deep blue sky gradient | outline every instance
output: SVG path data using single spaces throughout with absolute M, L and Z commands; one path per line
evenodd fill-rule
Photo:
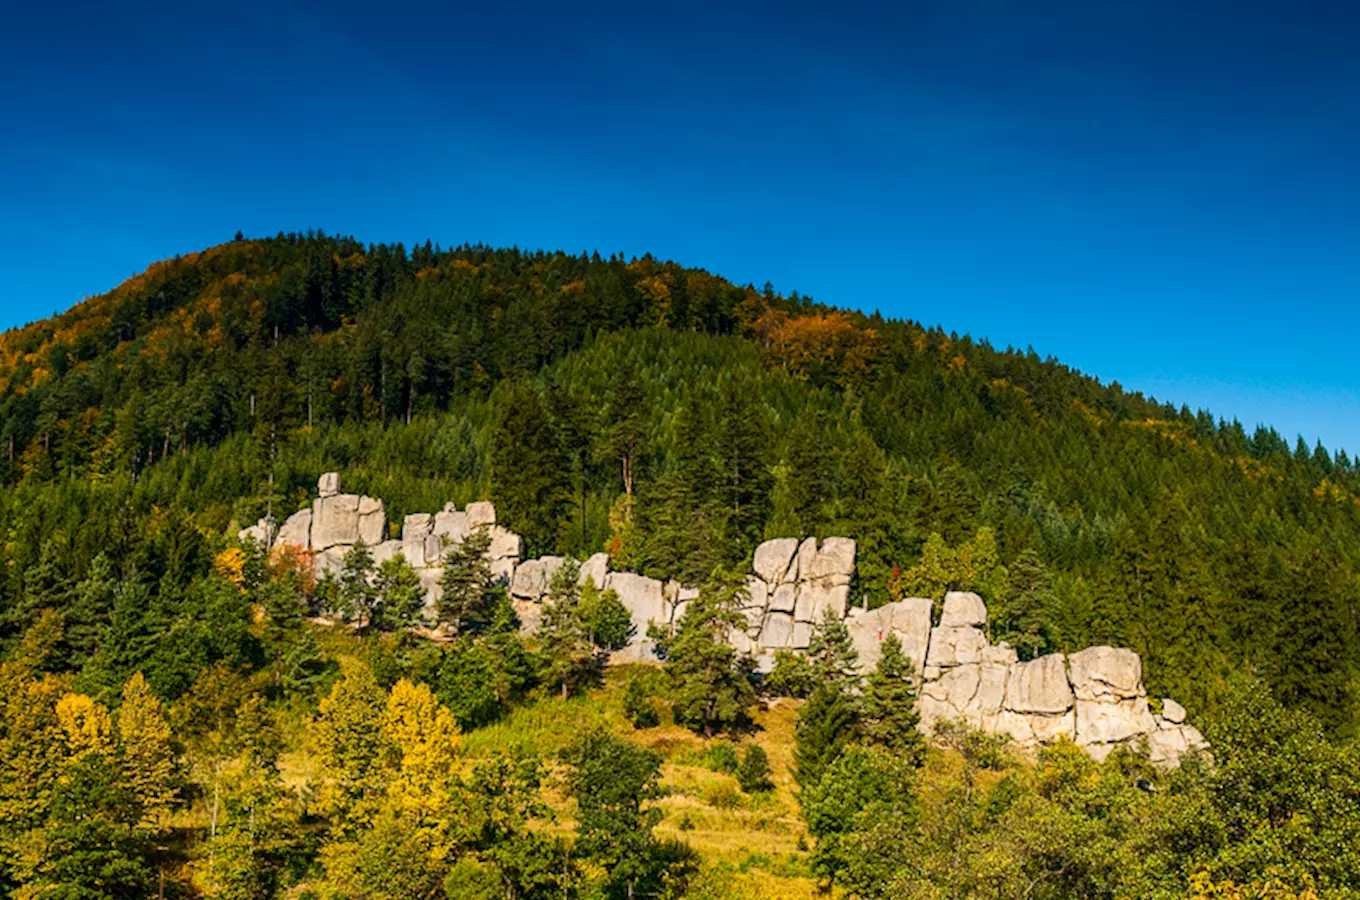
M 1360 452 L 1360 5 L 1302 0 L 862 3 L 367 4 L 289 0 L 200 3 L 2 3 L 0 77 L 0 327 L 42 317 L 109 288 L 154 260 L 248 234 L 320 228 L 373 241 L 467 242 L 655 255 L 831 303 L 902 316 L 1056 357 L 1104 379 L 1226 416 Z

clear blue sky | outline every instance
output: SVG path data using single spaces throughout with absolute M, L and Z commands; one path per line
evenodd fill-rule
M 1053 355 L 1094 375 L 1166 398 L 1360 452 L 1360 5 L 1292 0 L 1093 2 L 776 3 L 366 4 L 312 0 L 218 3 L 14 3 L 0 32 L 0 326 L 37 319 L 114 285 L 153 260 L 247 234 L 318 228 L 374 241 L 469 242 L 655 255 L 836 304 L 873 309 Z

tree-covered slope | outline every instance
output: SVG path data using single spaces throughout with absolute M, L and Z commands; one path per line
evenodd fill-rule
M 45 607 L 66 612 L 66 667 L 96 666 L 111 686 L 155 659 L 162 693 L 192 682 L 201 667 L 235 652 L 200 581 L 226 534 L 270 510 L 281 516 L 305 503 L 319 471 L 343 469 L 347 486 L 387 499 L 391 516 L 487 496 L 536 553 L 611 551 L 619 566 L 698 579 L 747 555 L 761 538 L 789 534 L 846 534 L 860 540 L 859 597 L 874 605 L 896 596 L 970 586 L 987 596 L 995 632 L 1031 654 L 1109 641 L 1143 653 L 1150 688 L 1210 707 L 1233 671 L 1258 674 L 1286 704 L 1305 707 L 1342 732 L 1355 727 L 1360 605 L 1360 470 L 1350 459 L 1127 393 L 1031 353 L 1006 352 L 949 333 L 746 288 L 674 263 L 500 250 L 404 248 L 310 235 L 237 241 L 158 265 L 107 294 L 0 337 L 0 529 L 4 531 L 0 638 L 11 644 Z M 91 587 L 92 568 L 139 588 L 136 599 Z

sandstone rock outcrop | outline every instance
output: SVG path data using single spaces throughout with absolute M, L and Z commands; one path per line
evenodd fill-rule
M 929 733 L 945 720 L 959 720 L 1030 747 L 1066 736 L 1100 759 L 1122 745 L 1144 748 L 1155 764 L 1174 767 L 1185 754 L 1209 749 L 1201 733 L 1187 722 L 1185 708 L 1166 697 L 1156 715 L 1149 705 L 1138 655 L 1127 648 L 1094 647 L 1066 656 L 1057 653 L 1021 662 L 1012 646 L 988 641 L 986 606 L 981 597 L 971 592 L 947 592 L 936 623 L 930 598 L 907 598 L 870 611 L 850 606 L 850 588 L 855 576 L 856 543 L 849 538 L 778 538 L 756 547 L 741 606 L 745 625 L 732 628 L 727 639 L 740 653 L 753 655 L 758 672 L 770 672 L 776 651 L 806 649 L 827 611 L 845 623 L 865 674 L 881 659 L 883 640 L 896 635 L 920 685 L 921 728 Z M 486 556 L 493 575 L 505 584 L 524 631 L 537 630 L 553 575 L 566 561 L 557 555 L 524 560 L 522 537 L 497 523 L 495 507 L 487 501 L 405 516 L 399 537 L 387 540 L 384 504 L 373 497 L 341 493 L 338 473 L 325 473 L 318 482 L 318 499 L 279 526 L 273 544 L 292 544 L 314 552 L 319 569 L 338 569 L 346 551 L 360 540 L 371 546 L 376 562 L 402 554 L 417 571 L 431 606 L 437 599 L 445 554 L 481 528 L 491 537 Z M 631 618 L 632 638 L 613 658 L 617 661 L 651 661 L 657 658 L 649 626 L 674 630 L 699 592 L 693 587 L 629 572 L 611 571 L 608 554 L 596 553 L 581 564 L 579 580 L 616 593 Z M 274 530 L 274 523 L 264 519 L 239 534 L 264 542 Z

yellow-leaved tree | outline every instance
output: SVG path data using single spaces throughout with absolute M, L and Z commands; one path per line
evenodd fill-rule
M 387 698 L 368 667 L 360 661 L 342 660 L 342 676 L 320 702 L 317 715 L 311 720 L 309 730 L 309 750 L 320 766 L 320 778 L 316 793 L 316 810 L 331 819 L 333 830 L 343 832 L 362 825 L 372 814 L 372 801 L 381 794 L 386 784 L 391 756 L 383 731 Z
M 56 703 L 56 714 L 63 733 L 68 751 L 72 759 L 78 759 L 90 753 L 107 753 L 114 748 L 112 722 L 108 712 L 104 707 L 86 695 L 68 692 Z
M 172 733 L 163 705 L 140 672 L 133 675 L 124 686 L 116 718 L 116 726 L 123 770 L 128 784 L 143 805 L 145 819 L 150 823 L 158 822 L 174 801 L 176 790 L 176 764 L 172 741 Z
M 395 762 L 395 772 L 387 790 L 394 805 L 422 827 L 443 835 L 448 830 L 453 809 L 453 771 L 461 741 L 459 729 L 451 713 L 434 695 L 429 686 L 402 679 L 395 683 L 387 702 L 381 731 Z M 435 840 L 436 847 L 444 842 Z

